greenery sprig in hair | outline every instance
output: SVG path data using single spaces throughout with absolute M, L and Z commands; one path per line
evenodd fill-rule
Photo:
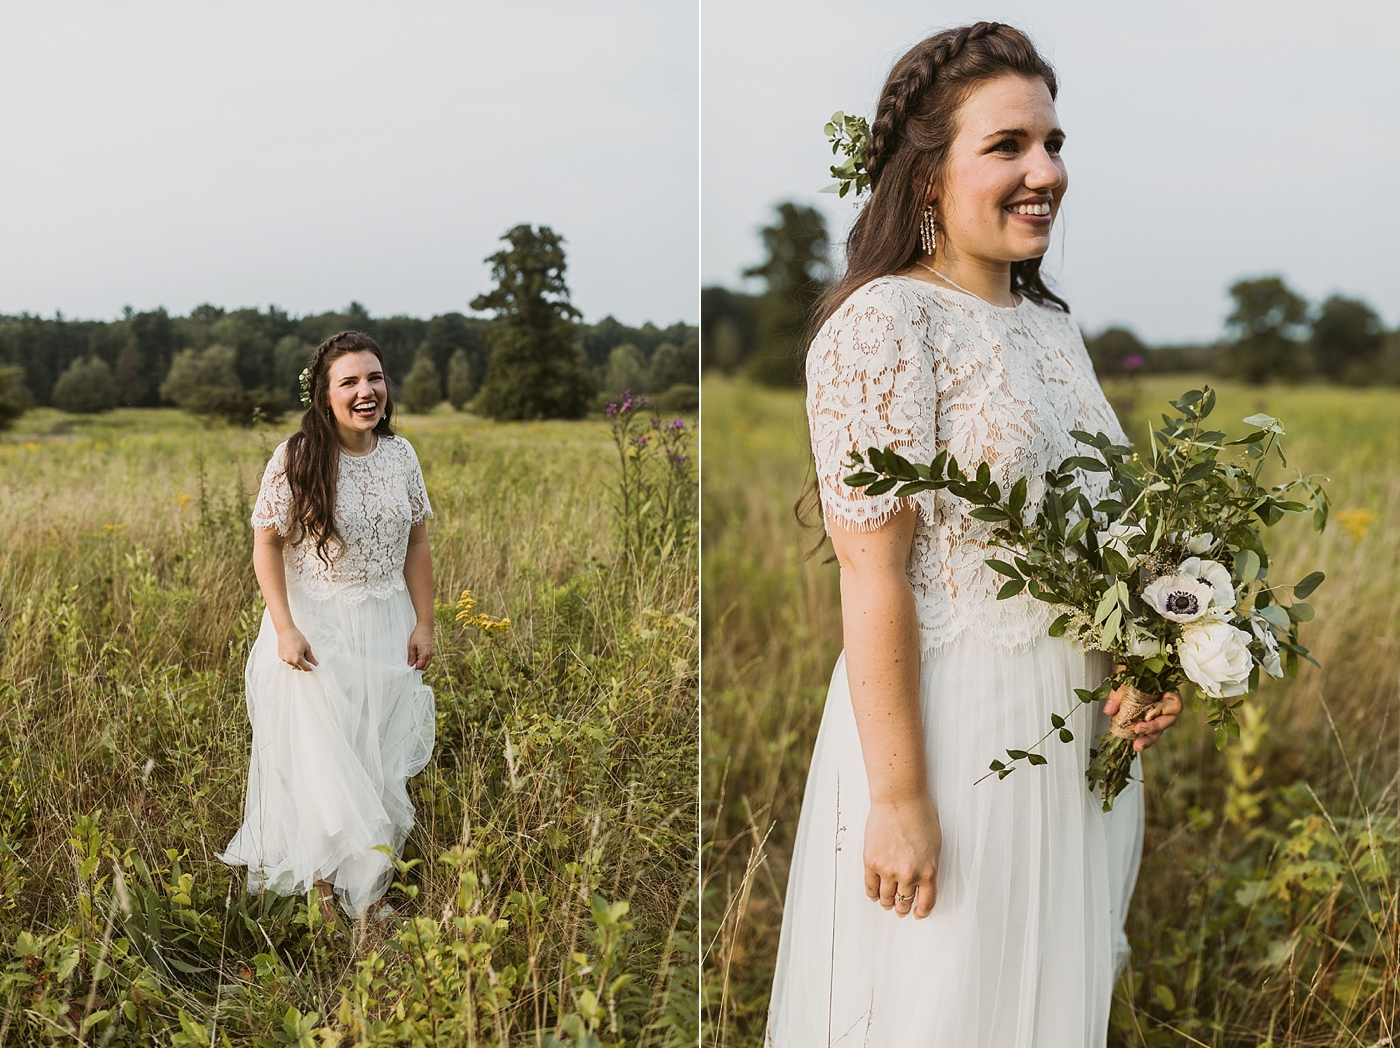
M 312 399 L 310 389 L 310 381 L 311 377 L 310 368 L 306 367 L 299 374 L 300 400 L 303 406 L 310 407 Z
M 844 154 L 845 160 L 840 165 L 831 165 L 830 172 L 837 182 L 823 192 L 834 192 L 843 198 L 849 193 L 858 198 L 869 189 L 871 180 L 866 171 L 866 157 L 870 139 L 868 122 L 864 117 L 848 115 L 841 111 L 837 111 L 823 129 L 831 144 L 833 155 Z

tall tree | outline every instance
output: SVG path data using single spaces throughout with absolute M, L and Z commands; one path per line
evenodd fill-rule
M 1253 383 L 1263 383 L 1272 378 L 1297 379 L 1307 371 L 1305 344 L 1302 340 L 1308 313 L 1308 301 L 1287 287 L 1280 276 L 1268 276 L 1249 280 L 1238 281 L 1229 289 L 1236 306 L 1226 322 L 1236 338 L 1226 351 L 1223 371 Z
M 1364 385 L 1372 381 L 1384 347 L 1384 333 L 1380 318 L 1365 302 L 1333 294 L 1323 303 L 1312 328 L 1312 342 L 1314 357 L 1319 372 L 1328 378 L 1352 384 Z
M 546 226 L 517 225 L 500 238 L 510 246 L 489 257 L 496 288 L 471 300 L 471 309 L 495 311 L 496 322 L 485 336 L 490 353 L 489 368 L 473 406 L 481 414 L 503 420 L 582 417 L 594 395 L 594 381 L 575 342 L 575 320 L 582 315 L 571 303 L 565 278 L 566 262 L 561 237 Z
M 744 277 L 762 277 L 768 289 L 755 305 L 759 345 L 747 369 L 756 380 L 775 385 L 796 385 L 800 383 L 800 358 L 813 308 L 828 278 L 829 236 L 821 213 L 810 207 L 787 202 L 777 205 L 778 220 L 761 231 L 767 257 L 765 261 L 744 271 Z

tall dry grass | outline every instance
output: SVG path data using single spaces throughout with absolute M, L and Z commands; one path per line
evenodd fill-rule
M 631 555 L 616 542 L 617 455 L 604 422 L 495 425 L 448 412 L 401 420 L 421 460 L 436 517 L 430 529 L 437 595 L 437 656 L 425 679 L 437 693 L 437 745 L 432 763 L 409 787 L 419 815 L 392 900 L 405 920 L 326 927 L 305 901 L 243 896 L 239 877 L 216 860 L 240 820 L 250 741 L 241 672 L 262 611 L 251 563 L 250 501 L 270 451 L 288 430 L 212 430 L 174 411 L 119 411 L 89 420 L 36 410 L 0 446 L 0 900 L 0 1043 L 205 1044 L 677 1044 L 692 1041 L 695 1024 L 695 734 L 698 588 L 693 547 Z M 512 618 L 510 633 L 481 634 L 456 623 L 453 602 L 469 588 L 485 614 Z
M 1246 707 L 1242 743 L 1219 754 L 1202 719 L 1187 715 L 1143 761 L 1149 795 L 1144 860 L 1129 920 L 1134 958 L 1115 991 L 1111 1045 L 1373 1046 L 1400 1035 L 1400 957 L 1397 953 L 1400 732 L 1400 391 L 1309 386 L 1256 389 L 1224 383 L 1216 412 L 1222 428 L 1244 431 L 1240 418 L 1264 410 L 1285 420 L 1290 467 L 1327 474 L 1337 514 L 1321 538 L 1296 518 L 1273 528 L 1274 574 L 1289 582 L 1316 568 L 1329 577 L 1313 598 L 1318 619 L 1305 636 L 1322 668 L 1305 665 L 1295 680 L 1268 682 Z M 706 416 L 702 570 L 704 666 L 702 869 L 705 1042 L 725 1046 L 761 1044 L 794 828 L 828 678 L 841 644 L 838 585 L 828 547 L 806 556 L 818 537 L 798 527 L 790 510 L 808 471 L 807 436 L 800 395 L 712 379 L 703 390 Z M 1145 442 L 1148 413 L 1191 386 L 1190 378 L 1170 376 L 1109 389 L 1134 441 Z

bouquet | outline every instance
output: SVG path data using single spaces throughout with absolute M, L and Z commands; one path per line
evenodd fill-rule
M 1262 413 L 1243 420 L 1253 431 L 1232 442 L 1205 425 L 1217 397 L 1208 386 L 1169 402 L 1179 414 L 1151 433 L 1150 461 L 1099 433 L 1072 431 L 1087 453 L 1069 458 L 1044 476 L 1046 496 L 1027 524 L 1028 477 L 1020 478 L 1002 493 L 984 462 L 969 477 L 945 451 L 928 464 L 912 463 L 889 449 L 853 453 L 845 483 L 875 496 L 893 490 L 898 497 L 939 489 L 975 505 L 969 515 L 994 524 L 989 544 L 1008 553 L 986 564 L 1007 579 L 997 595 L 1002 600 L 1024 593 L 1062 609 L 1047 632 L 1112 655 L 1117 670 L 1094 690 L 1076 689 L 1078 701 L 1068 712 L 1122 689 L 1121 707 L 1092 750 L 1087 776 L 1108 811 L 1127 782 L 1134 758 L 1134 728 L 1162 692 L 1195 684 L 1194 709 L 1204 705 L 1220 749 L 1239 734 L 1235 710 L 1264 674 L 1295 676 L 1300 657 L 1315 662 L 1300 641 L 1300 626 L 1315 616 L 1305 600 L 1325 578 L 1315 571 L 1291 586 L 1269 580 L 1270 558 L 1260 532 L 1288 515 L 1311 512 L 1317 532 L 1325 527 L 1331 503 L 1323 487 L 1305 476 L 1266 488 L 1258 478 L 1271 453 L 1286 467 L 1280 421 Z M 1038 766 L 1048 762 L 1038 750 L 1054 733 L 1065 743 L 1074 739 L 1066 717 L 1055 713 L 1043 738 L 990 763 L 989 773 L 1004 779 L 1022 761 Z M 1107 473 L 1109 496 L 1091 505 L 1075 473 Z

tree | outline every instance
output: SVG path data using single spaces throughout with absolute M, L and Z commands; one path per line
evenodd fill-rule
M 546 226 L 517 225 L 501 237 L 510 246 L 489 257 L 496 288 L 471 300 L 471 309 L 495 311 L 496 323 L 486 336 L 490 354 L 489 368 L 473 406 L 481 414 L 501 420 L 582 417 L 594 395 L 594 383 L 574 339 L 574 320 L 582 315 L 570 302 L 565 277 L 566 263 L 561 237 Z
M 624 343 L 613 348 L 608 357 L 606 375 L 606 392 L 617 393 L 628 391 L 639 393 L 645 390 L 647 364 L 639 348 L 631 343 Z
M 452 356 L 448 367 L 447 390 L 447 398 L 456 410 L 462 410 L 477 392 L 478 386 L 476 371 L 472 364 L 471 359 L 466 349 L 458 349 Z
M 1101 377 L 1115 377 L 1132 374 L 1146 365 L 1147 349 L 1134 333 L 1126 328 L 1110 327 L 1095 337 L 1086 339 L 1086 346 L 1097 375 Z
M 25 383 L 25 371 L 23 367 L 15 366 L 0 366 L 0 430 L 8 429 L 32 404 L 32 397 Z
M 681 349 L 670 343 L 665 343 L 655 349 L 647 374 L 645 389 L 650 393 L 663 393 L 677 385 L 698 385 L 698 374 L 695 368 L 688 366 Z
M 247 426 L 259 421 L 276 421 L 290 409 L 290 398 L 281 390 L 269 390 L 264 387 L 244 391 L 237 372 L 237 351 L 230 346 L 216 344 L 204 350 L 188 348 L 177 354 L 160 389 L 161 397 L 191 413 L 213 418 L 222 418 L 232 423 Z
M 1307 320 L 1308 302 L 1287 287 L 1280 276 L 1270 276 L 1238 281 L 1229 289 L 1236 307 L 1227 321 L 1236 340 L 1226 350 L 1222 371 L 1258 385 L 1272 378 L 1294 379 L 1301 377 L 1307 369 L 1303 342 L 1298 336 Z
M 1312 328 L 1312 343 L 1314 358 L 1319 372 L 1330 379 L 1363 386 L 1373 381 L 1384 347 L 1385 336 L 1379 316 L 1364 301 L 1333 295 L 1323 303 Z
M 121 400 L 111 368 L 103 359 L 94 356 L 76 360 L 64 371 L 55 384 L 53 391 L 53 405 L 61 410 L 76 413 L 97 413 L 112 410 Z
M 443 400 L 442 385 L 439 373 L 430 355 L 423 353 L 418 356 L 412 369 L 403 383 L 400 401 L 405 410 L 410 413 L 420 414 L 429 412 Z
M 759 381 L 774 385 L 796 385 L 800 383 L 800 359 L 813 309 L 825 285 L 828 273 L 828 234 L 823 216 L 813 208 L 786 202 L 777 206 L 778 220 L 761 231 L 768 258 L 763 263 L 745 270 L 744 277 L 762 277 L 768 284 L 767 292 L 754 304 L 758 347 L 748 366 L 749 373 Z

